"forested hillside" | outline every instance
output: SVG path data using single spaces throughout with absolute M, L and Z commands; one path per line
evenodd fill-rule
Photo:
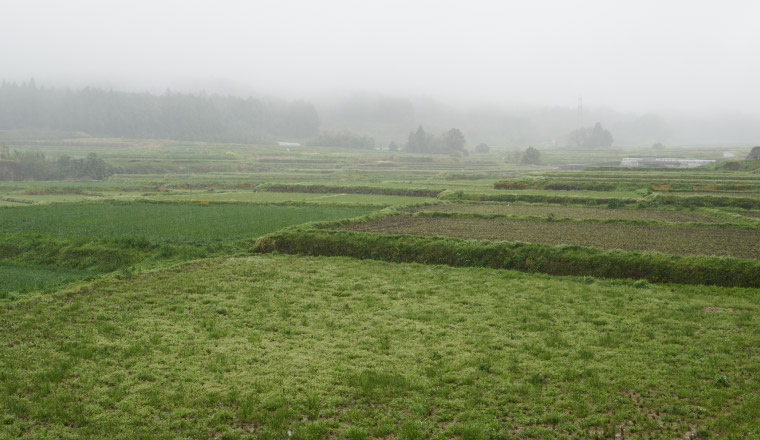
M 316 109 L 309 103 L 301 101 L 285 102 L 281 101 L 273 102 L 216 95 L 194 95 L 167 91 L 161 95 L 122 92 L 89 88 L 74 91 L 38 87 L 34 81 L 21 84 L 3 82 L 0 86 L 0 129 L 38 129 L 72 131 L 82 131 L 94 136 L 144 138 L 167 138 L 183 140 L 254 142 L 276 137 L 289 138 L 303 138 L 317 135 L 320 122 Z

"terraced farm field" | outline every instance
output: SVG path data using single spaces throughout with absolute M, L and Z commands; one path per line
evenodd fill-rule
M 557 245 L 570 245 L 591 246 L 606 249 L 619 249 L 629 251 L 656 251 L 666 253 L 729 256 L 754 259 L 760 259 L 760 230 L 717 229 L 648 225 L 636 225 L 613 223 L 563 222 L 470 218 L 420 217 L 402 215 L 383 218 L 365 223 L 345 225 L 338 229 L 389 234 L 406 234 L 453 237 L 467 239 L 533 242 Z
M 687 211 L 638 209 L 613 209 L 577 206 L 494 204 L 448 204 L 442 205 L 427 206 L 420 208 L 414 208 L 411 212 L 420 211 L 447 212 L 473 214 L 498 215 L 531 216 L 545 217 L 551 215 L 558 218 L 600 219 L 658 220 L 672 222 L 702 222 L 706 223 L 719 222 L 724 222 L 724 220 L 704 214 Z

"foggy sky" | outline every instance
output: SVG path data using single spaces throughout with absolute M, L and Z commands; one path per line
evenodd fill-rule
M 240 94 L 279 95 L 291 98 L 319 98 L 336 93 L 359 92 L 428 96 L 459 102 L 487 101 L 501 105 L 574 107 L 581 94 L 585 105 L 640 112 L 736 113 L 760 116 L 760 32 L 758 28 L 760 1 L 481 1 L 415 1 L 281 0 L 277 1 L 105 0 L 5 0 L 0 15 L 0 80 L 16 81 L 36 80 L 39 85 L 74 86 L 92 85 L 126 89 L 191 89 Z

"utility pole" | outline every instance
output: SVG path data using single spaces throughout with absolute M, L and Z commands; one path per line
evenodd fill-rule
M 582 129 L 584 125 L 583 124 L 583 108 L 582 97 L 583 96 L 579 95 L 578 102 L 577 110 L 578 126 L 579 129 Z

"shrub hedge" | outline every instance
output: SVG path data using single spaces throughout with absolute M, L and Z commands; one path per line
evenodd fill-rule
M 534 183 L 522 181 L 500 181 L 493 184 L 494 189 L 507 189 L 512 190 L 531 189 L 554 190 L 579 191 L 614 191 L 624 189 L 639 189 L 641 185 L 622 184 L 602 182 L 566 181 L 546 181 Z
M 62 238 L 50 236 L 19 234 L 1 234 L 0 239 L 0 259 L 23 263 L 28 263 L 102 272 L 109 272 L 147 261 L 180 261 L 207 257 L 224 253 L 238 252 L 251 245 L 247 240 L 225 244 L 210 244 L 202 246 L 196 246 L 185 244 L 164 244 L 152 243 L 142 237 L 108 238 L 91 239 L 83 238 Z
M 583 197 L 543 194 L 494 194 L 464 193 L 460 191 L 445 191 L 437 197 L 442 200 L 462 200 L 483 201 L 506 202 L 548 203 L 553 204 L 574 204 L 597 205 L 605 205 L 611 202 L 617 204 L 624 205 L 637 203 L 637 199 L 629 198 L 601 197 Z
M 705 196 L 678 196 L 658 194 L 655 200 L 658 204 L 665 205 L 688 207 L 737 207 L 745 209 L 760 209 L 760 199 L 756 199 L 735 197 Z
M 390 195 L 397 196 L 428 197 L 437 197 L 441 191 L 428 189 L 386 188 L 359 186 L 340 186 L 316 185 L 279 184 L 270 184 L 259 187 L 260 190 L 271 192 L 288 192 L 311 193 L 330 193 L 363 194 Z
M 577 246 L 554 246 L 530 243 L 480 241 L 438 237 L 424 237 L 409 235 L 393 235 L 297 227 L 283 230 L 260 238 L 253 247 L 255 252 L 280 252 L 284 253 L 331 256 L 347 256 L 362 259 L 375 259 L 396 262 L 408 262 L 496 268 L 557 275 L 590 276 L 608 278 L 646 279 L 651 282 L 664 282 L 744 287 L 760 287 L 760 261 L 725 257 L 685 256 L 646 252 L 611 251 Z

